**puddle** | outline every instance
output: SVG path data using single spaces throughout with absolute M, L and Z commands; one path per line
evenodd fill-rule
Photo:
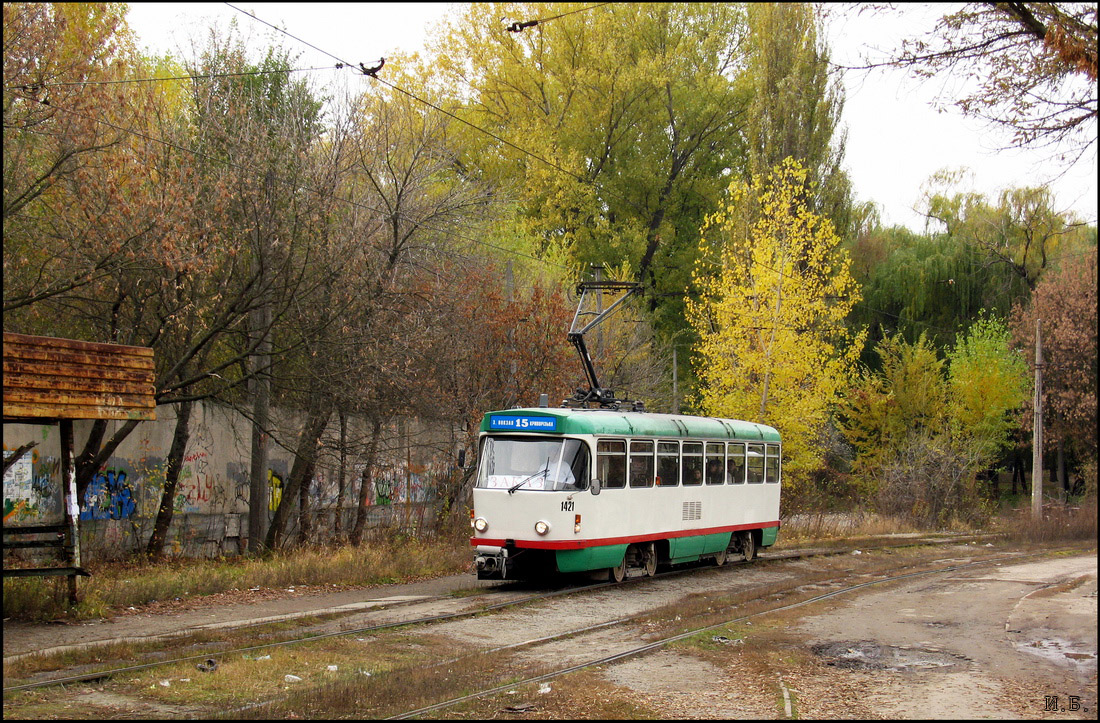
M 815 645 L 812 649 L 815 654 L 826 659 L 828 665 L 847 669 L 864 670 L 892 670 L 902 672 L 921 672 L 949 668 L 967 662 L 966 658 L 938 651 L 890 646 L 871 641 L 843 641 Z
M 1096 667 L 1097 661 L 1097 652 L 1084 650 L 1080 644 L 1076 644 L 1057 638 L 1050 638 L 1023 643 L 1013 643 L 1017 650 L 1039 656 L 1057 664 L 1064 665 L 1069 664 L 1084 667 Z

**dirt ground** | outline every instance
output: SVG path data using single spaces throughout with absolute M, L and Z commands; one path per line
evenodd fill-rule
M 877 586 L 765 617 L 739 627 L 743 640 L 717 636 L 722 642 L 701 654 L 672 647 L 601 668 L 598 674 L 632 702 L 667 719 L 825 718 L 914 719 L 1097 718 L 1097 558 L 1091 554 L 914 578 L 910 581 Z M 614 652 L 622 643 L 609 631 L 531 653 L 568 665 L 581 649 L 589 658 Z M 584 704 L 563 692 L 561 696 L 529 696 L 527 718 L 586 718 Z M 567 618 L 546 616 L 556 628 L 593 621 L 592 612 L 581 606 Z M 491 635 L 498 641 L 508 640 L 515 622 L 494 616 Z M 466 639 L 489 633 L 464 625 Z M 740 576 L 761 584 L 764 570 Z M 498 710 L 482 709 L 484 717 L 511 717 Z M 630 613 L 630 601 L 614 603 L 619 613 Z M 662 597 L 656 589 L 649 589 L 650 604 Z M 696 577 L 690 586 L 704 587 Z
M 743 718 L 1097 718 L 1097 558 L 1092 552 L 933 575 L 869 587 L 741 625 L 742 639 L 722 636 L 706 651 L 669 646 L 647 656 L 631 658 L 587 673 L 607 695 L 632 702 L 662 718 L 720 719 Z M 327 593 L 304 590 L 228 595 L 200 606 L 169 605 L 86 625 L 31 625 L 4 620 L 4 657 L 103 639 L 155 635 L 249 620 L 272 619 L 339 609 L 372 616 L 382 603 L 433 597 L 477 584 L 467 575 L 412 584 Z M 500 645 L 588 625 L 675 602 L 691 594 L 742 589 L 796 578 L 819 563 L 809 562 L 718 570 L 609 589 L 579 599 L 567 597 L 510 612 L 445 623 L 435 631 L 467 647 Z M 583 699 L 556 680 L 542 694 L 519 690 L 509 699 L 523 711 L 512 713 L 489 701 L 482 717 L 584 718 L 588 710 Z M 534 647 L 523 655 L 558 662 L 589 659 L 638 642 L 605 629 L 580 639 Z M 453 597 L 434 604 L 453 606 Z

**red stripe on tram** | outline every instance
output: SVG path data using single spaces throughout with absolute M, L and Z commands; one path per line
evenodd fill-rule
M 514 545 L 518 548 L 560 550 L 567 550 L 650 541 L 655 540 L 705 535 L 753 529 L 761 529 L 781 526 L 780 520 L 768 522 L 663 532 L 607 538 L 572 540 L 538 540 L 514 539 Z M 486 545 L 503 547 L 506 543 L 506 539 L 480 538 L 471 538 L 471 546 Z

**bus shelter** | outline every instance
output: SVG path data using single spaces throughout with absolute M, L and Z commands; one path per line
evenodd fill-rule
M 70 604 L 77 601 L 76 577 L 90 575 L 81 566 L 79 526 L 79 503 L 76 490 L 73 424 L 75 420 L 155 420 L 155 384 L 152 348 L 90 342 L 3 332 L 3 423 L 7 424 L 58 425 L 60 434 L 60 481 L 64 518 L 51 524 L 9 525 L 9 505 L 14 513 L 20 505 L 17 470 L 30 469 L 29 456 L 36 442 L 29 442 L 4 453 L 5 520 L 3 524 L 4 576 L 67 576 Z M 53 548 L 60 551 L 63 565 L 48 567 L 8 567 L 7 551 L 19 548 Z

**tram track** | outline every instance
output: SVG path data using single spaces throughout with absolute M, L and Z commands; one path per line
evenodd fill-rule
M 400 619 L 347 629 L 311 634 L 249 646 L 185 656 L 7 686 L 2 690 L 7 693 L 102 680 L 125 674 L 178 664 L 250 654 L 261 650 L 295 645 L 336 637 L 371 634 L 399 628 L 462 620 L 557 597 L 587 593 L 609 588 L 633 585 L 645 581 L 687 575 L 701 571 L 699 565 L 662 570 L 652 577 L 637 575 L 629 577 L 621 583 L 605 582 L 562 588 L 480 606 L 475 609 Z M 866 551 L 934 544 L 957 544 L 986 539 L 992 535 L 966 535 L 945 537 L 894 538 L 869 544 L 849 545 L 833 549 L 816 548 L 772 553 L 759 562 L 779 562 L 805 559 L 810 557 L 851 554 L 855 549 Z M 598 629 L 629 623 L 646 614 L 642 613 L 583 628 L 482 652 L 498 652 L 575 636 Z M 437 596 L 377 609 L 371 612 L 383 612 L 392 607 L 405 607 L 443 600 L 449 596 Z M 729 561 L 725 568 L 754 565 L 747 561 Z M 506 584 L 488 589 L 490 595 L 498 593 Z M 232 629 L 237 631 L 249 627 L 242 625 Z
M 759 592 L 770 598 L 786 599 L 801 588 L 842 585 L 843 581 L 871 575 L 874 579 L 848 585 L 823 593 L 779 605 L 768 605 L 747 614 L 696 627 L 611 654 L 587 659 L 552 670 L 427 705 L 386 717 L 387 720 L 400 720 L 417 717 L 476 699 L 547 681 L 592 667 L 608 665 L 658 650 L 672 643 L 712 630 L 747 621 L 757 617 L 807 605 L 875 585 L 906 580 L 922 576 L 947 573 L 1008 562 L 1014 562 L 1048 554 L 1044 552 L 1031 555 L 1000 555 L 965 563 L 922 569 L 895 575 L 884 575 L 862 571 L 846 575 L 794 581 L 788 585 L 744 592 Z M 480 649 L 469 654 L 436 662 L 429 669 L 441 668 L 480 658 L 528 649 L 618 627 L 625 629 L 652 616 L 653 612 L 647 611 L 563 632 L 487 649 Z M 261 709 L 287 701 L 287 695 L 280 698 L 246 706 L 233 712 L 240 713 Z M 740 600 L 724 607 L 686 616 L 684 620 L 718 615 L 721 610 L 739 607 L 747 601 Z M 803 558 L 808 555 L 796 553 L 784 556 L 786 560 Z M 958 558 L 924 561 L 925 565 L 952 561 Z M 392 670 L 387 675 L 400 676 L 404 670 Z M 607 586 L 601 583 L 584 589 L 588 590 Z M 639 582 L 652 578 L 637 577 L 632 579 Z M 782 561 L 770 557 L 768 561 Z M 741 595 L 749 600 L 752 595 Z
M 968 563 L 915 571 L 861 582 L 792 602 L 768 607 L 748 614 L 726 619 L 653 641 L 610 655 L 587 659 L 552 671 L 478 691 L 387 717 L 386 720 L 404 720 L 457 705 L 461 703 L 525 686 L 547 681 L 592 667 L 607 665 L 655 651 L 668 645 L 709 631 L 750 620 L 754 618 L 811 604 L 876 585 L 902 581 L 924 576 L 947 573 L 1024 560 L 1049 554 L 1049 552 L 993 557 Z M 649 613 L 645 613 L 613 621 L 608 621 L 579 630 L 481 652 L 481 654 L 492 653 L 554 641 L 601 629 L 635 622 Z M 815 585 L 829 585 L 851 576 L 815 581 Z M 800 583 L 786 590 L 770 592 L 773 596 L 778 592 L 792 592 L 806 584 Z M 437 665 L 451 664 L 461 659 L 441 662 Z

